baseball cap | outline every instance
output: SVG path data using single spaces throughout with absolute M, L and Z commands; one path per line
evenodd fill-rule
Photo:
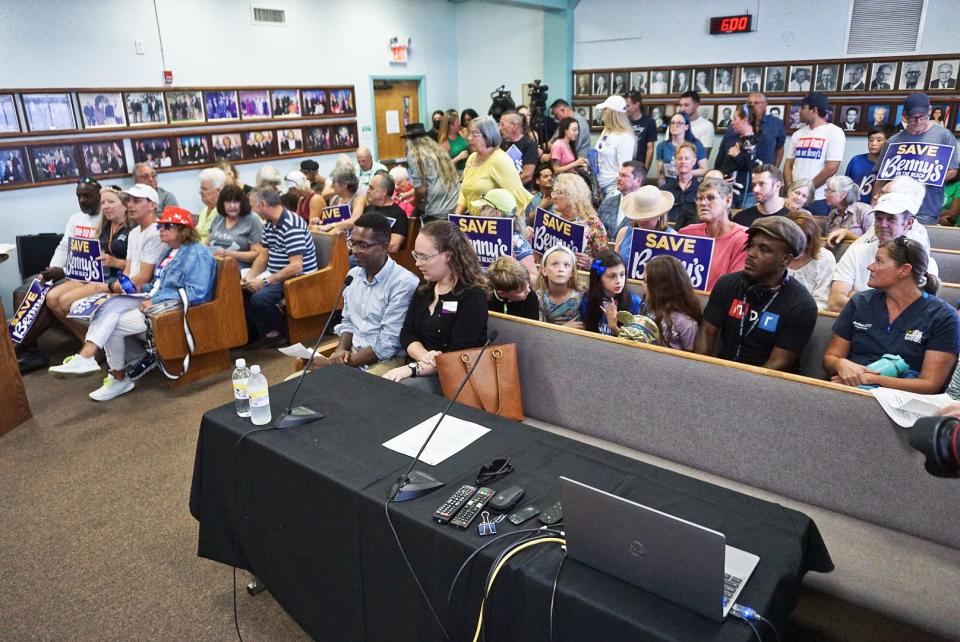
M 927 94 L 920 92 L 909 94 L 904 103 L 904 113 L 908 116 L 919 114 L 924 114 L 929 112 L 931 105 L 930 100 Z
M 818 108 L 820 112 L 825 114 L 829 108 L 829 102 L 828 98 L 825 94 L 818 92 L 811 92 L 802 99 L 800 104 Z
M 915 215 L 916 209 L 916 199 L 912 198 L 911 195 L 901 192 L 889 192 L 880 196 L 872 211 L 893 214 L 897 214 L 905 212 Z
M 751 238 L 758 231 L 786 243 L 791 250 L 794 256 L 800 256 L 806 248 L 806 238 L 802 229 L 793 221 L 783 216 L 773 215 L 760 217 L 753 222 L 748 230 L 748 234 Z
M 300 171 L 319 171 L 319 166 L 318 162 L 310 159 L 306 159 L 300 163 Z
M 175 206 L 168 206 L 163 211 L 158 223 L 169 223 L 186 226 L 191 228 L 195 227 L 192 215 L 189 211 L 183 208 Z
M 308 180 L 307 179 L 304 173 L 298 170 L 291 170 L 285 177 L 285 182 L 291 183 L 295 187 L 297 187 Z
M 609 110 L 625 113 L 626 111 L 626 100 L 620 95 L 610 95 L 604 102 L 597 105 L 596 109 L 611 109 Z
M 486 206 L 491 206 L 501 212 L 512 214 L 517 207 L 515 197 L 508 191 L 501 188 L 494 188 L 483 194 L 480 199 L 475 200 L 471 202 L 471 207 L 478 208 Z
M 157 191 L 149 185 L 139 183 L 122 191 L 121 194 L 126 194 L 129 196 L 137 198 L 144 198 L 154 203 L 159 203 L 159 197 Z

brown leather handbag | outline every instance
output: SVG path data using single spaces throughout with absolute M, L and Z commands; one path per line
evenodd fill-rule
M 522 398 L 516 348 L 515 343 L 500 345 L 492 345 L 487 348 L 480 363 L 460 394 L 458 402 L 507 418 L 519 421 L 523 420 Z M 474 364 L 481 350 L 477 348 L 441 354 L 436 357 L 438 375 L 444 396 L 448 399 L 452 397 Z

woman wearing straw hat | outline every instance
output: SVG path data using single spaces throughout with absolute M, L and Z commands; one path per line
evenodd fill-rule
M 674 233 L 673 229 L 667 227 L 667 216 L 674 204 L 674 195 L 651 185 L 646 185 L 624 196 L 621 203 L 621 210 L 626 218 L 630 220 L 630 225 L 621 229 L 618 233 L 615 240 L 615 250 L 623 259 L 625 264 L 629 267 L 632 251 L 632 232 L 634 228 L 656 231 L 663 231 Z

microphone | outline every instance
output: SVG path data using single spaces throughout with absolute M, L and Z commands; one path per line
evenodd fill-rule
M 481 361 L 486 348 L 498 337 L 498 332 L 494 330 L 489 333 L 487 341 L 483 345 L 475 362 L 469 370 L 447 405 L 405 473 L 399 477 L 388 495 L 388 501 L 402 502 L 418 498 L 446 484 L 437 480 L 425 472 L 413 470 L 423 452 L 461 392 Z
M 304 406 L 293 407 L 293 403 L 306 375 L 309 371 L 312 365 L 314 357 L 329 327 L 337 309 L 337 304 L 343 295 L 345 290 L 353 281 L 353 276 L 348 274 L 345 278 L 342 286 L 334 303 L 333 308 L 313 348 L 310 358 L 307 362 L 288 404 L 276 422 L 275 427 L 281 429 L 309 423 L 322 418 L 322 414 Z

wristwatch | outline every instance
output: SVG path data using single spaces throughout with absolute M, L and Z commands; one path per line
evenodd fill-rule
M 407 364 L 411 371 L 411 377 L 417 377 L 418 375 L 418 364 L 416 363 Z

